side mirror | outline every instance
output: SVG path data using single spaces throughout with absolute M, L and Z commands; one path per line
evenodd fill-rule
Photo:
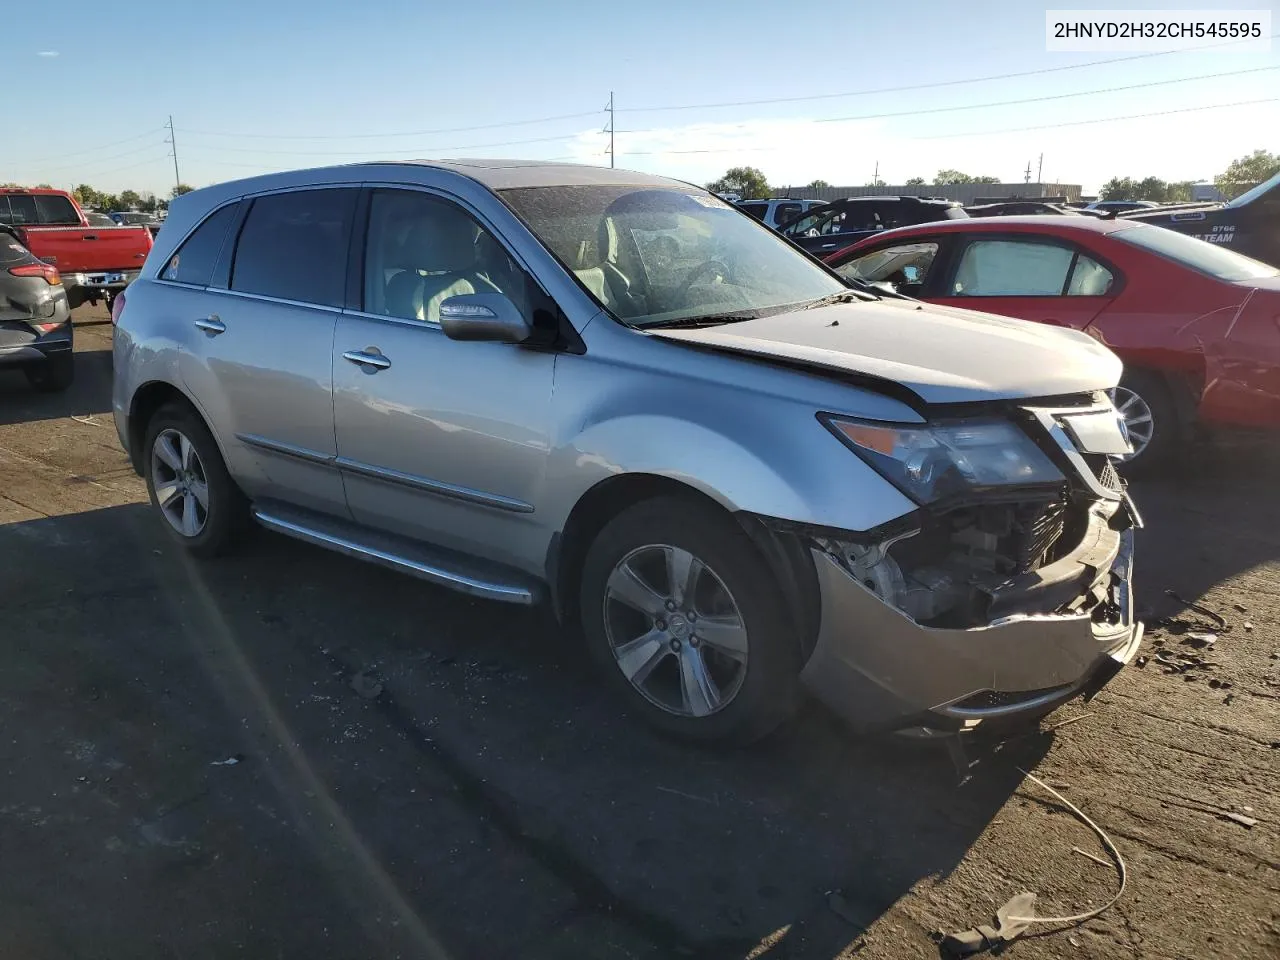
M 440 306 L 440 324 L 445 334 L 452 339 L 462 341 L 491 341 L 516 344 L 524 342 L 532 336 L 533 328 L 508 297 L 500 293 L 458 294 L 443 301 Z

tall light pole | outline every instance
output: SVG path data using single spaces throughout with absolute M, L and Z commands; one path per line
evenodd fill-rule
M 173 120 L 172 115 L 169 115 L 168 122 L 169 137 L 166 142 L 170 144 L 172 148 L 172 155 L 174 163 L 175 183 L 175 188 L 181 184 L 179 173 L 178 158 L 176 146 L 176 139 L 174 133 Z
M 610 137 L 608 151 L 610 158 L 610 167 L 614 169 L 615 163 L 614 138 L 615 119 L 614 118 L 614 94 L 612 90 L 610 93 L 610 99 L 606 109 L 609 115 L 609 121 L 605 132 L 608 132 Z

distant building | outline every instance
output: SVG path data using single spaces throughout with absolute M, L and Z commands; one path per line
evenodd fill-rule
M 1195 202 L 1213 201 L 1218 202 L 1226 199 L 1225 195 L 1212 182 L 1200 182 L 1192 185 L 1191 190 L 1191 200 Z
M 828 201 L 850 197 L 875 196 L 909 196 L 932 197 L 959 201 L 967 205 L 973 204 L 980 198 L 986 201 L 1017 199 L 1049 199 L 1079 201 L 1082 189 L 1080 185 L 1052 183 L 1018 183 L 1002 184 L 981 183 L 977 184 L 933 185 L 904 185 L 828 187 L 821 188 L 801 187 L 774 187 L 772 196 Z

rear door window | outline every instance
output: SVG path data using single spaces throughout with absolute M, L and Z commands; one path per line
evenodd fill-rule
M 8 204 L 8 210 L 4 211 L 9 218 L 3 222 L 16 225 L 38 224 L 38 216 L 34 198 L 28 194 L 11 194 L 7 196 Z
M 802 211 L 802 206 L 798 203 L 777 204 L 773 217 L 774 224 L 781 224 L 798 215 Z
M 203 286 L 209 283 L 230 226 L 234 219 L 238 204 L 232 203 L 217 210 L 204 220 L 172 256 L 160 275 L 159 279 Z
M 343 305 L 349 240 L 357 190 L 344 188 L 303 190 L 255 198 L 242 228 L 234 256 L 230 285 L 231 290 L 338 308 Z
M 741 203 L 738 206 L 754 218 L 758 220 L 763 220 L 767 214 L 768 208 L 768 203 Z
M 948 295 L 957 297 L 974 296 L 1060 296 L 1065 290 L 1074 255 L 1074 250 L 1057 244 L 1014 240 L 977 240 L 969 243 L 964 250 Z
M 80 225 L 81 221 L 74 206 L 69 198 L 59 195 L 44 195 L 38 194 L 33 196 L 38 222 L 45 225 Z

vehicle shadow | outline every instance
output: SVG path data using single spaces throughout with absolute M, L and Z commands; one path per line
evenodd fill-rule
M 186 727 L 229 729 L 297 709 L 299 685 L 328 702 L 335 694 L 368 712 L 366 740 L 348 742 L 349 724 L 290 722 L 287 742 L 249 742 L 246 755 L 293 751 L 327 774 L 339 808 L 378 865 L 449 945 L 483 942 L 497 918 L 525 956 L 540 956 L 561 925 L 587 915 L 620 924 L 663 956 L 834 957 L 857 942 L 861 931 L 920 882 L 952 873 L 1009 798 L 1050 747 L 1052 734 L 1032 735 L 970 752 L 964 781 L 944 750 L 855 736 L 816 704 L 762 744 L 731 752 L 696 749 L 656 737 L 622 713 L 588 665 L 579 641 L 539 613 L 478 601 L 259 531 L 235 557 L 199 564 L 180 555 L 145 506 L 134 505 L 0 526 L 0 583 L 4 584 L 6 628 L 24 648 L 95 646 L 104 660 L 118 647 L 129 672 L 159 671 L 165 691 L 238 672 L 252 676 L 260 697 L 200 714 L 173 710 L 151 728 L 158 741 Z M 1280 508 L 1270 502 L 1278 465 L 1272 451 L 1223 445 L 1188 466 L 1132 487 L 1147 524 L 1140 541 L 1140 603 L 1167 605 L 1166 586 L 1189 598 L 1280 554 Z M 573 906 L 551 925 L 519 896 L 515 874 L 499 887 L 481 867 L 493 853 L 464 846 L 452 832 L 419 829 L 432 778 L 509 849 L 570 892 Z M 210 929 L 180 881 L 154 892 L 146 910 L 183 913 L 192 930 Z M 415 762 L 375 776 L 365 772 L 391 744 L 408 745 Z M 248 858 L 228 865 L 250 898 L 264 865 Z M 273 781 L 280 809 L 304 806 L 304 783 Z M 448 899 L 422 878 L 420 865 L 447 862 Z M 74 681 L 75 659 L 41 663 L 54 684 Z M 294 825 L 282 821 L 261 842 L 285 849 L 297 840 Z M 178 679 L 166 672 L 177 655 L 205 673 Z M 353 876 L 327 878 L 334 884 L 363 882 Z
M 1049 747 L 1048 735 L 972 751 L 966 783 L 944 751 L 856 737 L 825 711 L 812 705 L 782 731 L 752 748 L 729 752 L 692 748 L 656 737 L 617 710 L 588 667 L 577 643 L 540 614 L 472 600 L 262 532 L 239 557 L 198 564 L 179 557 L 145 506 L 131 505 L 0 527 L 0 576 L 5 584 L 6 619 L 19 643 L 41 639 L 49 649 L 98 644 L 101 658 L 117 647 L 135 674 L 212 647 L 211 632 L 230 639 L 235 655 L 206 669 L 229 672 L 241 656 L 267 696 L 251 709 L 280 710 L 301 678 L 274 665 L 283 648 L 310 666 L 312 685 L 361 669 L 385 686 L 370 705 L 388 738 L 410 742 L 422 767 L 405 766 L 392 781 L 355 777 L 342 785 L 343 810 L 388 873 L 411 890 L 415 863 L 435 863 L 457 843 L 456 836 L 408 831 L 422 809 L 406 805 L 427 769 L 446 778 L 473 816 L 574 894 L 575 910 L 621 923 L 663 955 L 740 956 L 773 934 L 776 951 L 803 926 L 806 956 L 833 956 L 922 878 L 944 876 L 953 869 L 1023 779 L 1016 766 L 1033 767 Z M 294 726 L 295 748 L 320 768 L 335 751 L 335 731 L 324 726 L 309 734 Z M 243 717 L 173 715 L 153 733 L 158 742 L 180 729 L 242 725 Z M 452 883 L 456 896 L 472 904 L 489 904 L 515 892 L 467 884 L 466 870 Z M 454 920 L 428 899 L 414 905 L 448 937 Z M 44 665 L 55 685 L 74 682 L 75 665 L 55 659 Z M 556 931 L 531 926 L 528 955 Z M 54 637 L 43 613 L 46 602 L 60 609 Z M 346 685 L 339 692 L 363 708 L 361 694 Z M 827 906 L 830 891 L 839 891 L 841 913 Z M 254 865 L 245 863 L 243 885 L 252 889 Z M 138 650 L 140 635 L 156 638 L 154 648 Z M 253 748 L 268 754 L 280 745 L 258 742 Z M 168 596 L 175 605 L 139 598 Z M 107 602 L 86 603 L 85 590 Z M 187 916 L 193 930 L 207 918 Z M 299 798 L 281 796 L 283 809 Z M 171 690 L 183 702 L 191 691 Z
M 77 350 L 75 354 L 76 373 L 75 380 L 69 389 L 62 393 L 41 393 L 32 388 L 22 371 L 0 369 L 0 426 L 57 419 L 65 417 L 111 414 L 112 357 L 110 348 L 87 350 Z

